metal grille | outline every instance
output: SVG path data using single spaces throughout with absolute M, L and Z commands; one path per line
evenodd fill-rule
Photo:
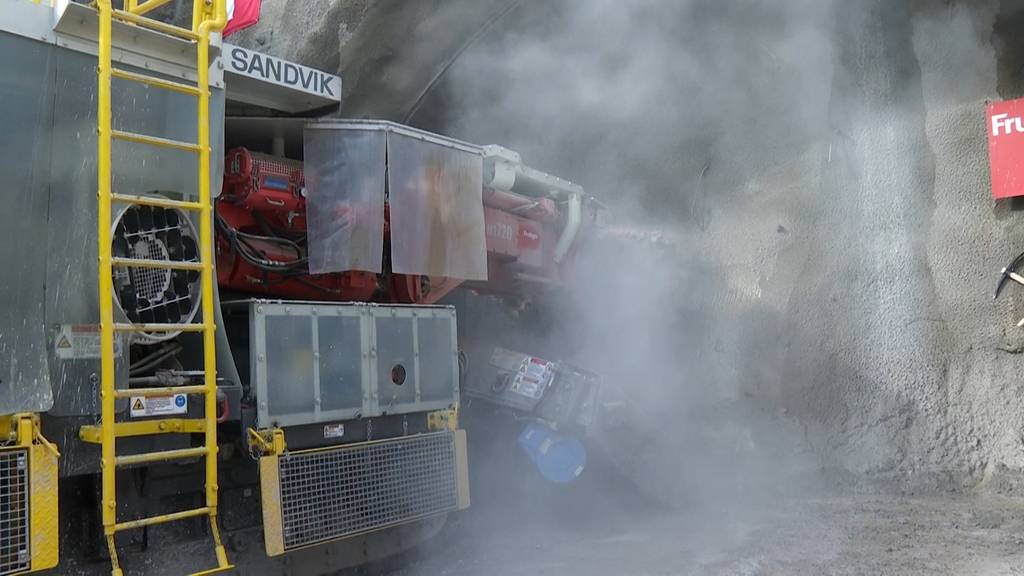
M 297 177 L 297 186 L 304 186 L 304 181 L 303 164 L 300 162 L 281 157 L 256 152 L 252 152 L 251 156 L 253 160 L 255 176 L 277 176 L 285 178 L 287 180 L 293 177 Z
M 160 301 L 170 286 L 171 274 L 169 270 L 146 268 L 130 269 L 131 279 L 136 291 L 137 295 L 153 303 Z M 136 241 L 129 243 L 129 253 L 132 258 L 159 260 L 169 260 L 168 250 L 156 239 L 155 235 L 142 235 Z
M 286 550 L 402 523 L 457 509 L 457 492 L 454 435 L 446 432 L 327 450 L 288 455 L 280 458 L 281 503 L 284 545 Z
M 29 538 L 29 514 L 28 459 L 27 450 L 0 451 L 0 575 L 12 574 L 30 568 Z

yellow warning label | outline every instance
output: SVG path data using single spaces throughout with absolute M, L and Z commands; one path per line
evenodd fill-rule
M 144 410 L 145 408 L 143 401 L 144 400 L 140 397 L 141 398 L 136 398 L 133 404 L 132 409 L 133 411 L 137 411 Z
M 70 341 L 66 335 L 62 335 L 59 341 L 58 340 L 57 348 L 62 349 L 66 349 L 72 346 Z

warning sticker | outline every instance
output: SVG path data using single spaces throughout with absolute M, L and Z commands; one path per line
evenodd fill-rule
M 57 333 L 54 340 L 55 353 L 58 358 L 65 359 L 99 359 L 101 350 L 99 325 L 79 325 L 63 324 Z M 114 336 L 114 357 L 121 357 L 121 338 Z
M 185 394 L 174 394 L 176 395 L 147 397 L 131 397 L 130 406 L 130 413 L 131 417 L 144 417 L 183 414 L 187 412 L 187 399 Z
M 554 370 L 553 363 L 539 358 L 527 357 L 523 361 L 516 374 L 510 387 L 511 391 L 536 400 L 541 398 L 553 378 Z

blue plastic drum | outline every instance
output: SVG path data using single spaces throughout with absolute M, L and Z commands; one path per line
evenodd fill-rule
M 518 444 L 536 466 L 543 477 L 548 481 L 562 484 L 572 482 L 583 472 L 586 464 L 586 450 L 583 444 L 575 437 L 559 433 L 544 423 L 534 421 L 527 424 L 519 435 Z

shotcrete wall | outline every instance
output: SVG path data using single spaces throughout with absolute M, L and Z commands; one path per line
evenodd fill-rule
M 653 48 L 587 10 L 585 27 L 564 14 L 584 10 L 572 2 L 554 18 L 543 9 L 520 8 L 488 34 L 501 40 L 475 38 L 509 3 L 478 3 L 461 18 L 455 2 L 416 13 L 388 2 L 313 2 L 325 17 L 301 21 L 285 17 L 282 0 L 265 0 L 268 12 L 279 15 L 244 35 L 245 41 L 282 56 L 348 72 L 346 113 L 411 121 L 467 140 L 508 145 L 539 167 L 573 179 L 611 204 L 667 229 L 686 257 L 662 265 L 681 268 L 680 306 L 700 313 L 699 333 L 687 340 L 691 385 L 719 401 L 758 408 L 760 416 L 798 434 L 785 436 L 820 467 L 902 485 L 947 488 L 989 484 L 1001 486 L 1024 470 L 1024 331 L 1013 326 L 1024 314 L 1024 287 L 1010 286 L 1003 299 L 991 301 L 999 269 L 1024 247 L 1024 213 L 990 199 L 984 109 L 986 100 L 1021 95 L 1020 15 L 997 0 L 969 2 L 798 2 L 776 13 L 739 2 L 600 3 L 613 21 L 624 3 L 657 12 L 665 3 L 687 7 L 662 54 L 653 56 L 666 68 L 616 76 Z M 609 44 L 619 61 L 580 95 L 563 85 Z M 624 113 L 629 94 L 644 93 L 648 81 L 658 90 Z M 755 64 L 734 77 L 725 73 L 739 58 Z M 699 81 L 703 73 L 711 90 L 695 91 L 679 79 Z M 541 53 L 536 67 L 515 60 L 532 51 Z M 540 102 L 548 88 L 562 100 L 554 107 Z M 565 40 L 553 67 L 552 37 Z M 706 13 L 712 24 L 692 22 Z

